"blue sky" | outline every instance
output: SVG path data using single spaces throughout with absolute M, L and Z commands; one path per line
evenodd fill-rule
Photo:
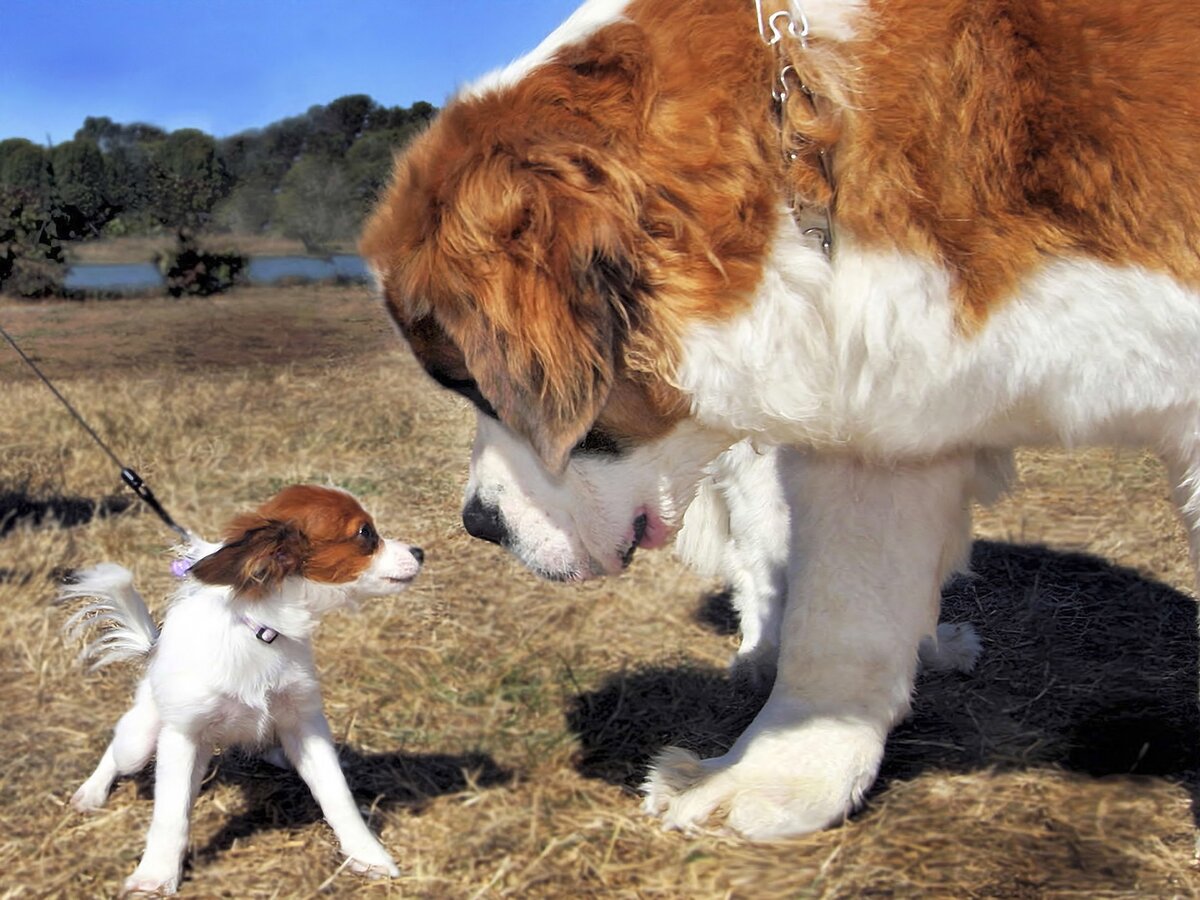
M 426 100 L 438 106 L 459 86 L 529 50 L 579 4 L 577 0 L 131 0 L 0 0 L 0 138 L 23 137 L 42 143 L 69 140 L 87 115 L 108 116 L 118 122 L 144 121 L 169 129 L 194 126 L 220 137 L 263 125 L 349 93 L 366 93 L 388 106 Z

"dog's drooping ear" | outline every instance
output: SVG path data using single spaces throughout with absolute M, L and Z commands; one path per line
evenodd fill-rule
M 597 254 L 591 260 L 569 267 L 569 275 L 560 279 L 537 279 L 525 285 L 523 295 L 538 307 L 537 314 L 515 319 L 505 331 L 479 318 L 455 335 L 468 368 L 499 419 L 527 439 L 549 471 L 562 472 L 574 447 L 587 435 L 604 408 L 621 367 L 630 329 L 637 326 L 646 289 L 628 264 L 616 262 L 609 255 Z
M 379 274 L 389 309 L 429 373 L 528 440 L 548 470 L 562 472 L 572 449 L 594 425 L 621 374 L 626 344 L 649 280 L 643 260 L 645 185 L 628 163 L 639 151 L 657 90 L 647 35 L 633 23 L 614 23 L 576 46 L 566 47 L 540 68 L 540 75 L 501 91 L 486 91 L 449 105 L 429 132 L 417 139 L 398 165 L 392 189 L 365 229 L 360 249 Z
M 240 535 L 229 541 L 220 549 L 196 562 L 188 572 L 200 581 L 208 584 L 232 587 L 238 595 L 253 599 L 261 598 L 279 586 L 286 577 L 302 574 L 310 550 L 309 542 L 295 525 L 283 522 L 260 520 L 242 527 Z

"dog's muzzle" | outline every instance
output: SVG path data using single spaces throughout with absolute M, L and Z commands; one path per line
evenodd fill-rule
M 464 528 L 472 537 L 500 545 L 507 545 L 509 534 L 498 507 L 487 507 L 477 496 L 473 496 L 463 508 L 462 517 Z

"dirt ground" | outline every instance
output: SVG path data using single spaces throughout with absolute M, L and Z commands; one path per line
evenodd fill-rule
M 247 288 L 216 299 L 27 304 L 0 299 L 0 320 L 182 522 L 204 535 L 292 480 L 335 483 L 358 493 L 386 533 L 424 546 L 427 568 L 410 592 L 330 619 L 316 639 L 328 712 L 352 789 L 404 872 L 391 882 L 367 882 L 343 871 L 333 837 L 299 779 L 235 751 L 217 757 L 196 806 L 184 897 L 805 897 L 1066 898 L 1199 896 L 1200 876 L 1194 867 L 1198 644 L 1187 552 L 1157 460 L 1136 451 L 1023 452 L 1020 491 L 978 515 L 972 575 L 947 586 L 943 618 L 974 623 L 985 645 L 975 673 L 922 676 L 911 717 L 892 734 L 882 776 L 866 807 L 841 828 L 762 847 L 715 834 L 690 837 L 664 831 L 639 813 L 636 789 L 651 755 L 671 743 L 714 754 L 731 744 L 759 702 L 730 683 L 723 668 L 736 644 L 736 623 L 720 586 L 687 573 L 667 553 L 643 554 L 622 578 L 576 586 L 541 583 L 496 548 L 467 539 L 457 519 L 472 424 L 467 408 L 430 385 L 361 287 Z M 59 633 L 67 612 L 51 604 L 57 578 L 69 568 L 109 559 L 133 568 L 146 596 L 161 601 L 170 591 L 169 531 L 123 496 L 114 468 L 0 342 L 0 789 L 0 898 L 113 896 L 138 859 L 153 800 L 151 776 L 119 783 L 103 813 L 80 817 L 65 802 L 94 766 L 138 675 L 130 666 L 88 675 Z

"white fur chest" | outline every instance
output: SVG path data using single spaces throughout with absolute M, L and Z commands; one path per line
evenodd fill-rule
M 309 640 L 281 636 L 269 645 L 256 638 L 254 632 L 230 610 L 203 594 L 186 598 L 171 609 L 147 674 L 163 721 L 202 722 L 203 738 L 217 745 L 260 744 L 270 739 L 277 719 L 306 711 L 320 700 Z
M 696 327 L 686 340 L 678 379 L 701 422 L 786 444 L 798 444 L 886 459 L 933 455 L 963 447 L 1043 443 L 1147 442 L 1181 407 L 1194 407 L 1200 390 L 1200 296 L 1166 276 L 1131 267 L 1116 267 L 1086 259 L 1049 259 L 973 334 L 965 334 L 955 320 L 948 273 L 906 255 L 860 250 L 843 237 L 832 265 L 784 219 L 760 286 L 748 310 L 724 322 Z

